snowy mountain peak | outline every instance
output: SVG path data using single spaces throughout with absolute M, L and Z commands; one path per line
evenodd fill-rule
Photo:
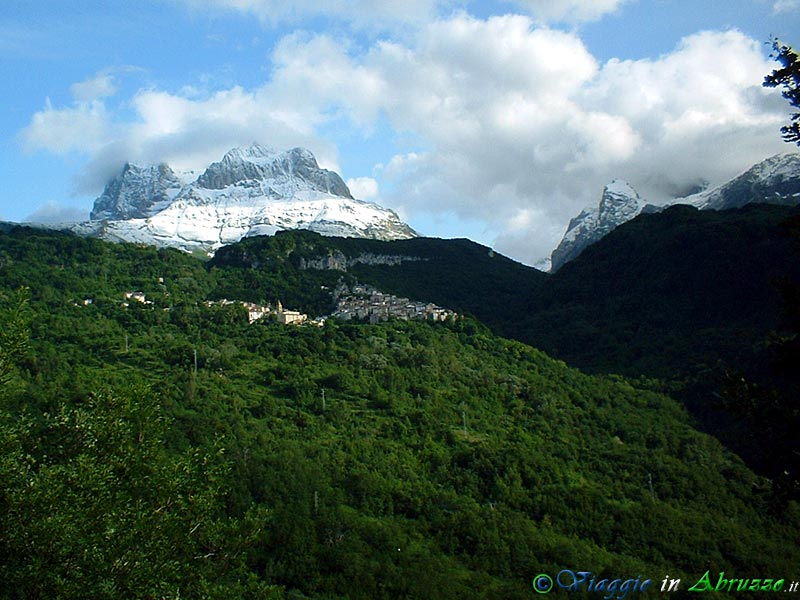
M 331 236 L 360 237 L 389 240 L 415 237 L 416 233 L 392 211 L 375 204 L 354 199 L 340 176 L 334 172 L 320 168 L 313 154 L 302 147 L 280 152 L 256 143 L 251 146 L 231 149 L 217 162 L 211 164 L 197 177 L 175 171 L 165 164 L 153 165 L 126 164 L 119 176 L 110 181 L 102 194 L 95 202 L 90 221 L 73 226 L 73 231 L 116 241 L 127 241 L 211 252 L 221 246 L 251 235 L 270 235 L 280 230 L 307 229 Z
M 145 165 L 129 162 L 124 165 L 121 173 L 107 184 L 101 196 L 97 198 L 90 216 L 91 220 L 145 218 L 156 213 L 172 201 L 181 189 L 185 182 L 165 163 L 157 165 Z
M 738 208 L 750 203 L 765 203 L 789 205 L 800 205 L 800 153 L 785 153 L 768 158 L 752 167 L 740 175 L 717 187 L 674 200 L 669 204 L 689 204 L 701 209 L 721 210 Z M 578 256 L 586 247 L 599 240 L 616 227 L 644 212 L 657 211 L 663 209 L 644 202 L 630 185 L 620 180 L 615 180 L 605 187 L 598 208 L 587 208 L 569 222 L 565 235 L 551 256 L 551 271 L 556 271 L 567 262 Z
M 618 179 L 614 179 L 612 182 L 605 186 L 603 193 L 603 199 L 607 196 L 611 198 L 631 198 L 638 199 L 639 195 L 628 182 Z
M 349 190 L 338 174 L 319 167 L 315 157 L 309 150 L 297 148 L 282 152 L 277 152 L 256 143 L 247 148 L 235 148 L 227 152 L 221 161 L 213 163 L 201 174 L 197 181 L 198 186 L 212 190 L 219 190 L 232 185 L 253 185 L 260 181 L 263 194 L 268 197 L 286 197 L 304 189 L 310 189 L 340 197 L 353 198 Z
M 270 147 L 264 146 L 254 141 L 249 147 L 239 147 L 231 149 L 224 155 L 223 160 L 232 160 L 237 158 L 241 160 L 249 160 L 252 162 L 257 162 L 272 161 L 280 152 L 277 151 Z
M 551 270 L 556 271 L 564 264 L 576 257 L 589 245 L 600 239 L 620 224 L 634 217 L 640 213 L 646 204 L 635 190 L 625 181 L 615 179 L 604 188 L 598 208 L 587 207 L 576 217 L 571 220 L 565 234 L 557 248 L 551 253 Z
M 701 209 L 721 210 L 741 207 L 752 202 L 764 202 L 777 204 L 794 205 L 800 203 L 800 153 L 784 153 L 767 158 L 733 179 L 719 186 L 679 200 L 679 203 L 691 204 Z
M 627 182 L 615 179 L 604 188 L 599 206 L 598 221 L 598 226 L 611 230 L 623 222 L 632 218 L 641 212 L 644 204 L 639 195 Z

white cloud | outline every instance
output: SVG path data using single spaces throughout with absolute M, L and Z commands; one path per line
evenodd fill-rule
M 439 4 L 445 4 L 439 0 L 405 0 L 401 3 L 394 0 L 329 0 L 322 2 L 315 0 L 178 0 L 196 11 L 207 11 L 211 6 L 220 9 L 240 11 L 254 16 L 267 25 L 272 26 L 287 22 L 291 23 L 300 21 L 304 18 L 322 16 L 341 19 L 360 27 L 372 27 L 397 23 L 420 23 L 433 17 Z
M 62 109 L 54 109 L 48 97 L 43 109 L 34 114 L 29 125 L 21 131 L 20 137 L 26 151 L 46 150 L 59 154 L 64 154 L 74 150 L 93 152 L 103 146 L 110 138 L 110 122 L 103 103 L 98 101 L 76 103 L 74 106 Z
M 800 10 L 800 0 L 775 0 L 773 7 L 773 14 L 787 13 Z
M 771 154 L 786 150 L 777 131 L 789 112 L 778 92 L 761 88 L 762 77 L 773 68 L 758 42 L 737 31 L 699 33 L 683 39 L 671 53 L 654 59 L 598 63 L 576 33 L 537 26 L 531 17 L 516 15 L 480 19 L 461 13 L 420 26 L 413 35 L 376 41 L 364 51 L 330 35 L 294 34 L 283 38 L 273 49 L 269 79 L 256 89 L 233 87 L 206 94 L 140 90 L 128 103 L 136 118 L 112 115 L 100 98 L 60 108 L 47 105 L 21 134 L 27 148 L 86 152 L 91 159 L 81 189 L 99 189 L 113 167 L 125 160 L 165 160 L 179 167 L 197 168 L 219 158 L 230 147 L 257 141 L 279 148 L 308 146 L 325 167 L 336 169 L 337 147 L 319 132 L 333 129 L 368 136 L 379 120 L 388 122 L 402 142 L 395 157 L 378 156 L 372 178 L 350 174 L 355 196 L 377 198 L 413 219 L 452 215 L 463 222 L 484 223 L 485 236 L 518 259 L 532 262 L 551 251 L 569 219 L 585 205 L 597 203 L 603 186 L 615 177 L 625 178 L 646 198 L 659 201 L 705 178 L 716 184 Z M 249 11 L 267 5 L 262 2 L 243 0 L 236 5 Z M 607 11 L 620 3 L 605 3 Z
M 392 164 L 396 190 L 393 200 L 417 211 L 454 211 L 466 218 L 484 219 L 497 234 L 496 243 L 529 250 L 514 255 L 530 261 L 548 252 L 558 240 L 552 224 L 565 224 L 582 206 L 597 203 L 603 186 L 614 177 L 624 176 L 647 197 L 658 202 L 704 178 L 719 183 L 770 154 L 786 150 L 776 133 L 787 112 L 760 83 L 771 67 L 758 42 L 737 31 L 705 32 L 684 39 L 671 53 L 657 59 L 597 64 L 576 35 L 536 27 L 525 17 L 506 17 L 480 21 L 463 15 L 422 30 L 415 46 L 381 45 L 363 61 L 382 75 L 386 97 L 382 107 L 398 129 L 415 131 L 430 149 L 424 163 L 397 158 Z M 530 235 L 511 241 L 521 214 L 530 214 Z
M 24 219 L 24 222 L 42 224 L 55 224 L 79 222 L 87 219 L 89 215 L 85 210 L 63 205 L 53 201 L 49 201 L 40 206 Z
M 108 73 L 98 73 L 97 75 L 82 82 L 73 84 L 70 89 L 73 96 L 78 102 L 87 102 L 114 95 L 116 91 L 112 76 Z
M 416 79 L 397 68 L 385 68 L 389 96 L 388 113 L 403 128 L 414 128 L 433 148 L 427 161 L 402 173 L 395 169 L 397 196 L 408 206 L 431 211 L 434 201 L 441 211 L 454 210 L 467 217 L 485 219 L 498 234 L 495 243 L 512 245 L 517 253 L 525 242 L 529 251 L 516 255 L 530 261 L 548 252 L 559 239 L 553 236 L 553 223 L 565 224 L 584 205 L 597 203 L 603 186 L 617 175 L 627 178 L 644 194 L 657 202 L 703 178 L 719 182 L 772 153 L 785 150 L 776 133 L 786 113 L 759 84 L 770 67 L 757 42 L 736 31 L 701 33 L 683 40 L 672 53 L 655 60 L 613 61 L 599 67 L 576 36 L 534 27 L 523 18 L 477 21 L 462 17 L 430 28 L 438 43 L 434 47 L 424 33 L 415 48 L 391 48 L 391 59 L 425 74 Z M 538 222 L 531 227 L 531 235 L 510 241 L 521 210 L 532 210 Z M 460 53 L 472 43 L 481 53 Z
M 380 73 L 358 62 L 348 54 L 350 49 L 347 41 L 335 39 L 327 35 L 310 36 L 300 33 L 285 36 L 276 46 L 271 57 L 274 68 L 271 81 L 262 88 L 262 94 L 270 99 L 271 104 L 279 108 L 281 120 L 293 123 L 295 127 L 312 127 L 326 120 L 337 116 L 342 107 L 346 107 L 348 116 L 362 127 L 368 127 L 370 122 L 374 120 L 387 92 Z
M 368 177 L 359 177 L 348 179 L 345 183 L 350 190 L 352 195 L 356 198 L 364 200 L 370 200 L 378 198 L 379 194 L 379 184 L 374 178 Z
M 430 155 L 426 153 L 411 152 L 406 154 L 393 156 L 387 165 L 377 164 L 378 171 L 380 169 L 389 179 L 396 179 L 408 170 L 421 168 L 429 159 Z
M 764 76 L 772 67 L 762 53 L 762 44 L 737 31 L 703 32 L 685 38 L 672 53 L 656 60 L 612 61 L 605 65 L 593 83 L 585 88 L 581 104 L 591 104 L 609 114 L 624 115 L 642 140 L 638 151 L 619 170 L 639 184 L 639 191 L 655 200 L 662 199 L 673 190 L 703 178 L 718 180 L 732 175 L 759 159 L 783 149 L 775 133 L 784 118 L 784 107 L 769 101 L 776 96 L 760 86 Z
M 88 157 L 88 164 L 76 183 L 77 191 L 87 194 L 97 194 L 126 161 L 160 162 L 165 161 L 178 168 L 199 169 L 220 158 L 228 149 L 257 141 L 278 148 L 305 146 L 314 151 L 321 165 L 336 169 L 338 157 L 335 146 L 314 133 L 313 122 L 302 122 L 294 108 L 273 102 L 266 90 L 247 91 L 239 86 L 199 98 L 191 98 L 156 90 L 141 90 L 129 101 L 136 118 L 127 121 L 110 113 L 102 101 L 76 102 L 71 106 L 56 108 L 48 100 L 44 108 L 33 116 L 30 123 L 19 135 L 26 151 L 46 150 L 59 154 L 78 152 Z
M 375 30 L 399 24 L 409 24 L 418 25 L 433 21 L 439 16 L 456 8 L 464 9 L 470 4 L 465 0 L 405 0 L 401 2 L 394 0 L 329 0 L 322 2 L 315 0 L 175 0 L 196 11 L 207 11 L 211 8 L 236 11 L 255 16 L 264 24 L 273 27 L 283 23 L 295 23 L 309 17 L 326 17 L 340 19 L 358 28 Z M 608 14 L 616 12 L 622 5 L 632 0 L 505 0 L 530 14 L 542 22 L 578 23 L 597 20 Z M 778 0 L 778 2 L 790 3 L 796 0 Z
M 598 64 L 575 35 L 543 28 L 534 28 L 531 20 L 523 16 L 498 17 L 483 21 L 461 14 L 449 20 L 435 23 L 421 32 L 414 47 L 385 43 L 377 45 L 364 60 L 365 65 L 380 76 L 384 93 L 380 107 L 398 130 L 415 131 L 430 149 L 427 161 L 411 161 L 404 172 L 399 168 L 406 158 L 391 161 L 391 173 L 397 180 L 397 199 L 423 210 L 456 210 L 467 218 L 484 218 L 498 222 L 515 214 L 515 205 L 525 193 L 524 187 L 544 184 L 537 167 L 543 171 L 564 163 L 571 157 L 563 136 L 577 110 L 572 96 L 598 72 Z M 581 139 L 598 137 L 590 128 L 577 127 L 575 134 Z M 514 190 L 511 196 L 503 195 L 498 202 L 487 202 L 487 198 L 501 189 Z
M 572 23 L 596 20 L 607 14 L 617 11 L 621 5 L 629 0 L 515 0 L 516 4 L 529 10 L 533 15 L 547 22 L 568 22 Z

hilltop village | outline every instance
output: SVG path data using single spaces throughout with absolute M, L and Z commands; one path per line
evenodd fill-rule
M 415 302 L 403 297 L 386 294 L 370 286 L 355 284 L 350 288 L 341 283 L 334 292 L 334 298 L 336 302 L 336 310 L 332 316 L 344 320 L 368 320 L 371 324 L 393 318 L 404 320 L 420 320 L 445 321 L 449 318 L 457 318 L 455 313 L 432 303 Z
M 238 305 L 247 310 L 249 324 L 268 318 L 285 325 L 293 325 L 308 324 L 322 327 L 326 320 L 331 317 L 345 321 L 357 320 L 375 323 L 391 319 L 410 320 L 444 321 L 457 318 L 458 314 L 433 303 L 414 301 L 407 298 L 384 293 L 374 287 L 357 283 L 349 287 L 341 282 L 332 293 L 336 308 L 330 316 L 321 316 L 311 319 L 308 315 L 295 310 L 285 309 L 279 299 L 275 306 L 268 304 L 264 305 L 250 302 L 225 299 L 217 300 L 208 300 L 203 303 L 206 307 Z M 125 300 L 130 300 L 149 305 L 153 304 L 142 291 L 131 291 L 124 294 Z M 82 303 L 90 304 L 93 300 L 87 299 Z M 124 302 L 123 306 L 129 306 L 128 302 Z
M 218 301 L 207 301 L 203 303 L 207 306 L 222 305 L 222 306 L 235 305 L 241 305 L 248 311 L 248 320 L 251 324 L 264 318 L 272 316 L 277 322 L 285 325 L 298 324 L 309 322 L 308 316 L 295 310 L 290 310 L 284 309 L 280 300 L 278 300 L 276 306 L 269 305 L 260 305 L 256 303 L 223 299 Z M 321 324 L 316 320 L 312 321 L 312 324 Z

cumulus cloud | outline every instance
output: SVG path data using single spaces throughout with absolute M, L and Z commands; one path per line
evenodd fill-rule
M 776 0 L 773 5 L 773 14 L 787 13 L 800 10 L 800 0 Z
M 358 177 L 349 179 L 346 182 L 347 187 L 349 188 L 353 197 L 364 200 L 371 200 L 379 197 L 379 186 L 378 181 L 370 177 Z
M 80 222 L 88 219 L 88 213 L 84 210 L 50 201 L 40 206 L 32 213 L 25 218 L 24 222 L 40 224 L 56 224 Z
M 454 210 L 467 217 L 487 220 L 499 249 L 514 248 L 514 255 L 530 261 L 547 253 L 558 240 L 553 223 L 565 224 L 583 206 L 597 203 L 603 186 L 616 176 L 626 177 L 647 198 L 660 202 L 704 179 L 719 183 L 768 155 L 785 150 L 775 132 L 785 117 L 785 108 L 759 84 L 770 67 L 759 43 L 737 31 L 704 32 L 686 38 L 669 54 L 653 60 L 612 61 L 600 66 L 575 35 L 536 27 L 525 17 L 505 17 L 482 21 L 462 16 L 430 26 L 414 47 L 385 47 L 370 57 L 372 67 L 381 71 L 390 100 L 383 107 L 399 128 L 414 129 L 431 147 L 424 163 L 411 162 L 402 170 L 403 156 L 392 171 L 398 200 L 418 210 Z M 529 211 L 530 235 L 513 239 L 521 211 Z M 527 242 L 529 251 L 520 254 L 520 244 Z
M 253 15 L 266 24 L 272 26 L 286 22 L 297 22 L 304 18 L 322 16 L 341 19 L 360 27 L 374 27 L 381 24 L 390 25 L 394 23 L 418 23 L 432 18 L 439 4 L 445 4 L 439 0 L 407 0 L 400 2 L 393 0 L 328 0 L 324 2 L 311 0 L 178 0 L 195 10 L 207 11 L 211 7 L 222 9 L 239 11 Z
M 596 75 L 599 66 L 576 35 L 534 26 L 529 18 L 522 16 L 497 17 L 485 21 L 462 15 L 431 25 L 421 33 L 414 47 L 385 43 L 376 46 L 363 62 L 380 79 L 383 92 L 380 108 L 398 129 L 417 132 L 429 149 L 423 162 L 404 156 L 390 162 L 388 172 L 396 181 L 396 194 L 404 203 L 424 209 L 456 210 L 468 218 L 511 219 L 525 193 L 526 181 L 541 184 L 554 165 L 561 165 L 571 157 L 570 145 L 563 140 L 578 109 L 572 96 Z M 588 143 L 598 135 L 593 128 L 574 121 L 572 136 Z M 486 202 L 499 189 L 504 190 L 503 202 Z
M 77 192 L 96 195 L 126 161 L 165 162 L 182 169 L 199 169 L 220 158 L 230 148 L 258 141 L 279 149 L 302 146 L 312 149 L 323 167 L 337 169 L 338 155 L 334 144 L 323 139 L 314 132 L 314 119 L 305 120 L 293 106 L 273 102 L 265 89 L 248 91 L 238 86 L 201 97 L 189 97 L 157 90 L 140 90 L 129 102 L 136 118 L 125 121 L 107 109 L 102 100 L 74 103 L 70 106 L 56 108 L 47 100 L 43 110 L 35 113 L 30 124 L 19 133 L 26 151 L 46 150 L 60 154 L 78 152 L 88 156 L 87 166 L 77 180 Z
M 25 150 L 29 152 L 40 150 L 46 150 L 59 154 L 77 150 L 93 152 L 105 144 L 111 137 L 109 116 L 102 101 L 78 102 L 73 106 L 60 109 L 54 108 L 49 98 L 47 98 L 43 109 L 34 114 L 29 125 L 21 131 L 20 136 Z
M 342 110 L 361 127 L 367 127 L 375 119 L 388 91 L 381 73 L 352 57 L 350 45 L 346 40 L 338 40 L 328 35 L 311 36 L 303 33 L 296 33 L 285 37 L 277 44 L 271 56 L 273 71 L 271 79 L 261 90 L 262 96 L 269 99 L 271 104 L 279 108 L 281 118 L 297 127 L 310 128 L 322 122 L 341 115 Z
M 373 29 L 405 23 L 418 24 L 433 21 L 437 15 L 456 9 L 464 9 L 470 3 L 464 0 L 407 0 L 400 2 L 393 0 L 329 0 L 325 2 L 310 0 L 177 0 L 193 10 L 207 11 L 210 7 L 241 12 L 255 16 L 267 25 L 272 26 L 288 22 L 298 22 L 304 18 L 321 16 L 339 19 L 361 29 Z M 597 20 L 605 15 L 617 11 L 619 7 L 630 0 L 505 0 L 532 15 L 541 22 L 554 22 L 577 23 Z M 790 3 L 796 0 L 778 0 L 778 3 Z
M 116 92 L 116 87 L 113 82 L 111 74 L 107 73 L 100 73 L 84 81 L 73 84 L 70 89 L 73 96 L 78 102 L 90 102 L 104 97 L 113 96 Z
M 548 22 L 568 22 L 572 23 L 596 20 L 607 14 L 615 12 L 623 4 L 629 0 L 516 0 L 516 4 L 526 9 L 539 18 Z
M 761 88 L 762 76 L 773 68 L 760 43 L 737 31 L 707 31 L 685 38 L 669 53 L 656 59 L 598 62 L 576 34 L 538 25 L 531 16 L 513 15 L 480 19 L 461 13 L 419 26 L 413 35 L 374 41 L 366 50 L 329 35 L 291 34 L 274 46 L 268 80 L 253 89 L 233 87 L 202 95 L 143 89 L 127 102 L 136 118 L 126 120 L 109 110 L 95 92 L 103 85 L 79 87 L 74 105 L 59 108 L 46 104 L 21 135 L 27 148 L 64 152 L 81 149 L 91 158 L 83 182 L 99 189 L 113 166 L 127 160 L 165 160 L 178 167 L 197 168 L 219 158 L 229 147 L 257 141 L 279 148 L 305 146 L 314 151 L 323 167 L 337 169 L 337 147 L 320 133 L 332 127 L 370 136 L 378 121 L 387 122 L 404 144 L 396 157 L 378 157 L 371 178 L 348 172 L 356 196 L 376 198 L 415 220 L 451 215 L 468 223 L 484 222 L 485 241 L 531 264 L 552 250 L 570 218 L 586 205 L 597 204 L 604 185 L 617 176 L 627 179 L 645 198 L 659 202 L 706 179 L 717 184 L 771 154 L 786 150 L 777 131 L 789 112 L 779 93 Z M 252 11 L 267 4 L 253 0 L 241 0 L 238 7 Z M 590 3 L 564 1 L 558 6 L 587 7 Z M 612 11 L 620 2 L 596 3 Z
M 610 61 L 594 81 L 584 91 L 582 104 L 592 104 L 608 114 L 624 115 L 642 140 L 640 150 L 619 168 L 626 176 L 637 181 L 640 192 L 656 201 L 665 199 L 672 191 L 693 180 L 709 179 L 718 181 L 731 176 L 754 161 L 783 148 L 774 134 L 784 117 L 785 109 L 777 103 L 778 97 L 761 87 L 763 76 L 771 67 L 761 50 L 762 45 L 737 31 L 703 32 L 684 38 L 672 53 L 656 60 Z

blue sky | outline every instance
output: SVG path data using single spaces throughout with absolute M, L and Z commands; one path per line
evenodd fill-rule
M 229 147 L 257 142 L 276 148 L 309 147 L 323 166 L 337 170 L 359 196 L 392 208 L 424 235 L 473 238 L 530 265 L 550 253 L 569 221 L 583 206 L 597 203 L 605 183 L 623 177 L 648 200 L 659 202 L 701 183 L 719 184 L 769 155 L 795 149 L 781 141 L 778 131 L 791 111 L 778 92 L 760 87 L 764 75 L 777 65 L 768 56 L 771 35 L 795 45 L 800 34 L 800 0 L 522 0 L 497 2 L 353 0 L 238 0 L 42 1 L 13 0 L 0 12 L 0 178 L 0 220 L 84 219 L 105 182 L 128 160 L 166 162 L 177 167 L 199 168 L 220 157 Z

